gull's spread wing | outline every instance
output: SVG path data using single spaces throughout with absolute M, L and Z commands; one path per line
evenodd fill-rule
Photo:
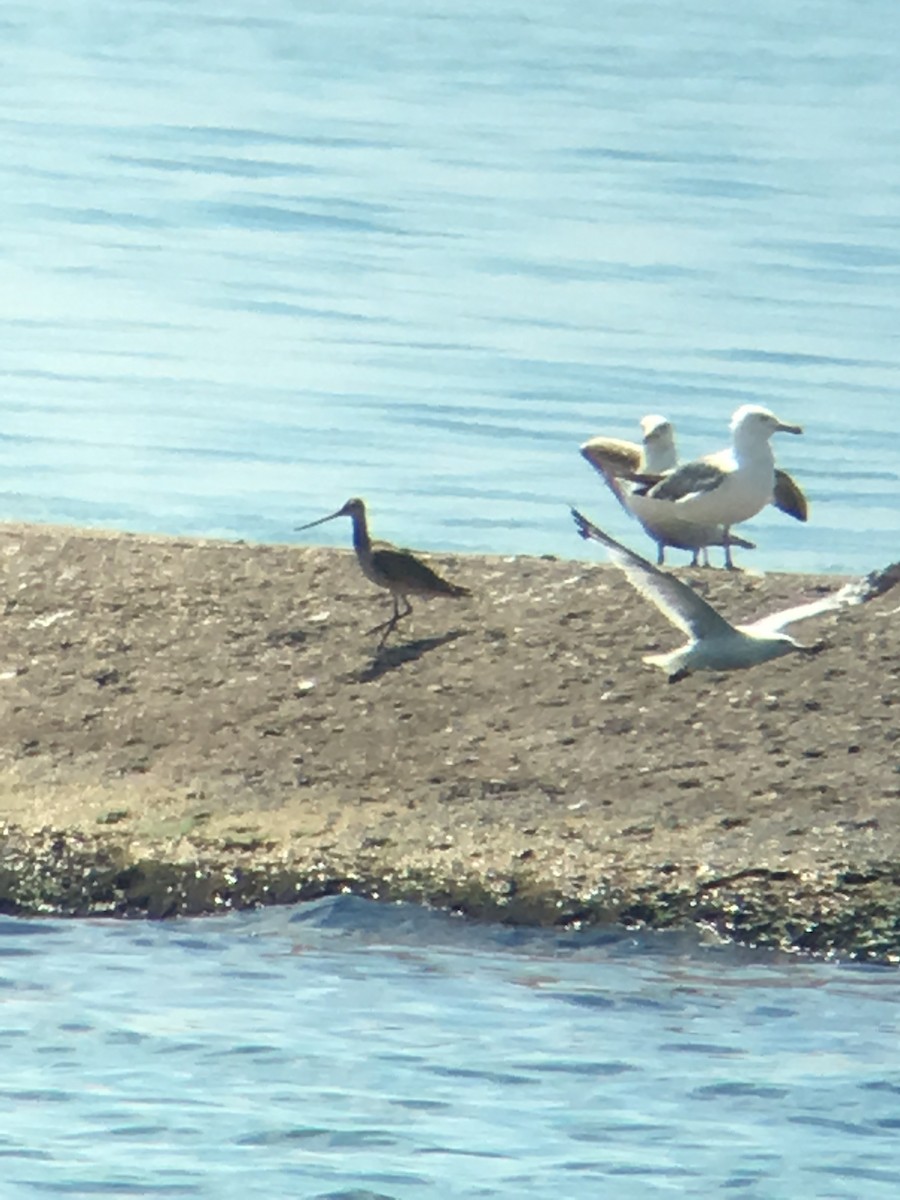
M 609 536 L 573 508 L 572 513 L 577 527 L 582 537 L 598 541 L 606 547 L 614 564 L 622 570 L 634 588 L 657 606 L 669 620 L 686 634 L 697 639 L 725 636 L 734 632 L 734 627 L 691 588 L 673 575 L 661 571 L 646 560 Z
M 741 625 L 742 630 L 764 636 L 780 633 L 789 625 L 832 611 L 868 602 L 900 583 L 900 564 L 893 564 L 883 570 L 874 572 L 858 580 L 846 584 L 838 590 L 816 600 L 773 613 L 749 625 Z

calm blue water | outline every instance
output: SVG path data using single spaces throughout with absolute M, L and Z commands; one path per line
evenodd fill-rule
M 751 528 L 759 567 L 862 571 L 897 557 L 900 505 L 898 284 L 900 280 L 900 20 L 895 0 L 792 6 L 768 0 L 741 9 L 715 1 L 498 2 L 124 0 L 114 5 L 6 0 L 0 13 L 1 513 L 7 518 L 270 540 L 362 493 L 380 535 L 423 548 L 586 555 L 565 511 L 570 500 L 638 546 L 640 538 L 576 454 L 588 435 L 635 436 L 640 415 L 661 410 L 677 422 L 686 455 L 717 449 L 736 405 L 763 402 L 808 433 L 779 441 L 779 454 L 813 499 L 808 528 L 767 512 Z M 0 943 L 0 1195 L 268 1197 L 550 1197 L 738 1194 L 758 1198 L 897 1196 L 900 1087 L 895 975 L 702 951 L 680 941 L 557 941 L 349 904 L 306 910 L 173 926 L 3 922 Z M 343 542 L 348 530 L 327 526 L 313 536 Z
M 619 535 L 643 539 L 577 456 L 577 444 L 597 432 L 634 437 L 641 414 L 662 410 L 677 422 L 686 455 L 718 449 L 735 406 L 760 401 L 808 430 L 804 439 L 780 438 L 780 456 L 813 498 L 808 529 L 772 512 L 754 522 L 758 567 L 863 571 L 898 555 L 900 455 L 896 433 L 900 264 L 900 18 L 895 1 L 790 6 L 767 0 L 740 11 L 717 0 L 635 3 L 429 1 L 143 0 L 106 5 L 7 0 L 0 15 L 3 49 L 0 161 L 3 352 L 0 361 L 0 504 L 6 517 L 277 540 L 356 493 L 367 497 L 380 535 L 421 547 L 594 556 L 574 538 L 565 504 L 574 500 Z M 348 530 L 330 526 L 309 537 L 345 541 Z
M 291 909 L 169 924 L 0 921 L 0 1106 L 0 1196 L 180 1196 L 225 1200 L 284 1196 L 338 1200 L 522 1197 L 544 1200 L 735 1194 L 765 1200 L 817 1197 L 895 1197 L 900 1187 L 900 1030 L 895 972 L 764 958 L 728 949 L 702 949 L 686 938 L 540 933 L 476 926 L 408 907 L 390 908 L 346 897 Z

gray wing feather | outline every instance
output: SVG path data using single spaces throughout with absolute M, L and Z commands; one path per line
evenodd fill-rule
M 671 622 L 689 636 L 696 638 L 722 636 L 734 632 L 734 628 L 690 587 L 673 575 L 661 571 L 646 560 L 606 534 L 572 507 L 572 513 L 581 537 L 598 541 L 606 547 L 614 564 L 622 570 L 634 588 L 657 606 Z
M 749 624 L 741 625 L 744 631 L 764 636 L 769 636 L 781 633 L 790 625 L 843 607 L 847 604 L 860 602 L 841 597 L 841 591 L 813 601 L 776 612 Z
M 699 461 L 690 462 L 676 468 L 659 482 L 650 487 L 645 494 L 652 499 L 676 501 L 697 493 L 707 493 L 715 490 L 726 479 L 726 472 L 711 462 Z
M 766 635 L 782 632 L 787 626 L 819 615 L 868 602 L 900 583 L 900 564 L 893 564 L 884 570 L 873 572 L 862 578 L 848 583 L 835 592 L 816 600 L 771 614 L 750 625 L 741 626 L 745 631 Z

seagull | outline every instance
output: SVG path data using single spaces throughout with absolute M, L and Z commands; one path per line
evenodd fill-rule
M 629 506 L 641 522 L 652 525 L 673 520 L 705 525 L 724 526 L 725 566 L 733 570 L 730 548 L 730 527 L 751 518 L 772 500 L 775 480 L 774 458 L 769 440 L 774 432 L 803 433 L 799 426 L 784 423 L 769 410 L 759 405 L 744 405 L 736 410 L 731 421 L 732 447 L 709 456 L 683 464 L 657 482 L 636 489 L 629 498 Z
M 600 473 L 620 504 L 632 516 L 636 515 L 629 501 L 633 492 L 622 487 L 621 479 L 641 483 L 649 487 L 674 470 L 678 464 L 673 425 L 666 417 L 651 413 L 640 420 L 644 440 L 641 445 L 617 439 L 596 437 L 580 446 L 581 455 Z M 655 521 L 642 521 L 643 528 L 657 544 L 657 565 L 664 565 L 666 546 L 693 551 L 692 567 L 698 565 L 700 550 L 703 550 L 708 565 L 707 546 L 712 545 L 725 545 L 726 533 L 721 525 L 701 525 L 681 520 L 674 512 L 667 513 Z M 732 539 L 733 543 L 753 550 L 755 544 L 739 539 Z
M 642 444 L 613 438 L 595 437 L 582 444 L 580 450 L 583 457 L 606 478 L 610 475 L 631 480 L 641 476 L 653 474 L 660 476 L 676 467 L 677 457 L 673 424 L 660 414 L 649 414 L 640 420 L 643 437 Z
M 666 671 L 670 683 L 678 682 L 697 670 L 724 671 L 747 668 L 793 652 L 816 652 L 818 647 L 801 644 L 783 631 L 789 625 L 848 605 L 861 603 L 877 594 L 877 581 L 867 580 L 850 584 L 820 599 L 777 612 L 749 624 L 732 625 L 689 586 L 671 574 L 664 572 L 602 531 L 573 507 L 571 513 L 582 538 L 596 540 L 606 547 L 614 564 L 622 570 L 634 588 L 657 606 L 670 621 L 688 635 L 689 641 L 671 652 L 646 656 L 643 661 Z M 880 589 L 885 590 L 893 584 L 889 582 Z
M 631 501 L 636 491 L 623 486 L 623 481 L 642 484 L 644 493 L 677 467 L 677 454 L 673 425 L 663 415 L 654 414 L 642 417 L 643 444 L 603 437 L 592 438 L 580 447 L 581 454 L 601 475 L 623 508 L 632 516 L 638 515 Z M 708 566 L 708 545 L 725 546 L 727 559 L 729 545 L 752 549 L 755 545 L 727 532 L 724 526 L 684 521 L 676 510 L 670 508 L 650 513 L 638 498 L 637 505 L 645 515 L 638 517 L 647 533 L 658 544 L 657 564 L 663 566 L 666 546 L 693 551 L 692 565 L 697 566 L 701 549 Z M 804 523 L 808 517 L 808 506 L 804 493 L 788 473 L 775 467 L 772 503 L 782 511 Z
M 409 595 L 429 597 L 440 596 L 459 598 L 471 595 L 469 589 L 444 580 L 409 550 L 396 547 L 387 542 L 370 540 L 365 503 L 361 498 L 350 498 L 337 512 L 298 527 L 298 532 L 342 516 L 350 516 L 353 527 L 353 544 L 359 564 L 365 576 L 375 584 L 390 591 L 393 601 L 393 613 L 389 619 L 368 631 L 372 633 L 384 631 L 378 646 L 379 650 L 400 621 L 412 612 Z M 405 608 L 401 613 L 399 603 L 402 598 Z

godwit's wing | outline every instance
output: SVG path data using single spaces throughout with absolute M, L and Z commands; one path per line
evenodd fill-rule
M 776 468 L 772 503 L 781 511 L 801 522 L 806 522 L 808 518 L 808 504 L 805 494 L 793 478 L 786 471 Z
M 462 596 L 470 594 L 468 589 L 445 580 L 409 550 L 378 541 L 372 544 L 372 563 L 375 570 L 383 577 L 386 586 L 401 594 L 408 592 L 412 594 Z
M 735 633 L 735 628 L 691 588 L 673 575 L 664 572 L 602 531 L 573 507 L 572 514 L 582 537 L 596 540 L 606 547 L 614 564 L 620 568 L 636 590 L 654 603 L 673 624 L 695 640 L 726 637 Z

